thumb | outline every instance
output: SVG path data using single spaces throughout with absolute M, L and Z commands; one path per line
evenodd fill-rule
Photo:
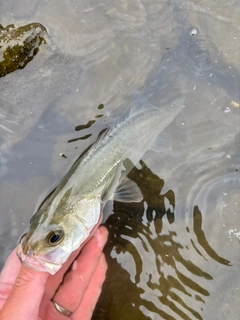
M 0 312 L 0 316 L 1 320 L 15 320 L 19 319 L 30 320 L 34 320 L 38 318 L 38 311 L 41 300 L 44 292 L 45 284 L 47 280 L 49 274 L 44 272 L 39 272 L 30 269 L 24 266 L 20 266 L 20 269 L 14 281 L 11 277 L 11 270 L 13 270 L 15 265 L 19 262 L 18 258 L 16 254 L 9 257 L 10 258 L 7 262 L 1 274 L 1 292 L 4 296 L 4 286 L 7 292 L 9 290 L 9 286 L 12 286 L 10 293 Z

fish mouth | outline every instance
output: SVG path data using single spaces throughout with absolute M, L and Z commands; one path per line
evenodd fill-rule
M 62 264 L 58 264 L 54 263 L 51 261 L 47 260 L 45 256 L 38 255 L 34 256 L 30 256 L 23 253 L 21 244 L 19 244 L 16 252 L 20 260 L 23 265 L 34 270 L 43 272 L 47 272 L 53 275 L 62 267 Z

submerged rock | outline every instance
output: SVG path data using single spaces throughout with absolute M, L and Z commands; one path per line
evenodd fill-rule
M 33 58 L 39 50 L 39 46 L 44 42 L 45 44 L 44 34 L 46 31 L 45 27 L 39 23 L 33 23 L 17 28 L 12 24 L 4 28 L 0 23 L 0 78 L 18 69 L 23 69 Z
M 23 140 L 40 119 L 44 111 L 51 113 L 54 108 L 58 109 L 61 101 L 65 99 L 72 90 L 76 92 L 76 84 L 80 77 L 82 71 L 80 58 L 74 56 L 62 54 L 52 42 L 45 28 L 40 23 L 33 23 L 16 29 L 13 25 L 3 28 L 0 24 L 0 74 L 1 78 L 0 93 L 0 154 L 10 150 L 10 148 L 20 141 Z M 43 131 L 46 123 L 41 123 L 40 125 Z M 34 61 L 28 65 L 27 64 L 34 56 Z M 11 72 L 21 68 L 21 72 Z M 38 49 L 41 44 L 41 50 Z

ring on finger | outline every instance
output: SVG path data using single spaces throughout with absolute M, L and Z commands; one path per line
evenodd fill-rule
M 53 300 L 52 301 L 52 302 L 56 310 L 60 313 L 68 317 L 69 317 L 71 316 L 73 312 L 70 311 L 61 306 L 56 302 Z

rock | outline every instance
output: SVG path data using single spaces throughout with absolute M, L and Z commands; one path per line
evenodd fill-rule
M 44 42 L 45 43 L 44 35 L 46 31 L 45 27 L 39 23 L 33 23 L 17 28 L 12 24 L 5 28 L 0 24 L 0 78 L 18 69 L 23 69 L 33 58 L 39 50 L 39 46 Z

